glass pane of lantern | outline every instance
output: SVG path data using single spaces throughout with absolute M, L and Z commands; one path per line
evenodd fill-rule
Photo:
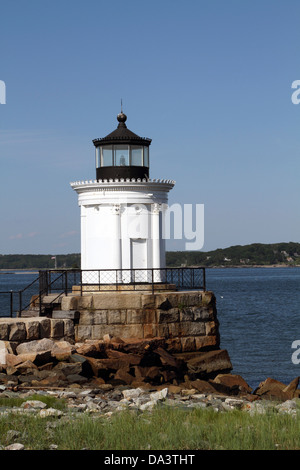
M 98 147 L 94 150 L 96 150 L 96 168 L 99 168 L 100 166 L 100 147 Z
M 129 153 L 128 146 L 115 146 L 115 166 L 128 166 L 129 164 Z
M 112 146 L 102 147 L 102 166 L 113 166 L 113 161 L 112 157 L 113 155 L 112 150 Z
M 144 149 L 144 165 L 145 167 L 149 167 L 149 148 L 145 146 Z
M 142 166 L 142 147 L 133 147 L 132 145 L 131 150 L 131 165 L 134 166 Z

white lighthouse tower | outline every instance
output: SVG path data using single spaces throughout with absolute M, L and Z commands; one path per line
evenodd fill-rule
M 85 277 L 84 282 L 92 284 L 98 282 L 99 272 L 101 272 L 101 282 L 108 283 L 114 283 L 147 282 L 150 271 L 156 270 L 154 282 L 162 282 L 160 269 L 165 267 L 165 240 L 163 236 L 163 223 L 164 213 L 168 203 L 168 193 L 173 187 L 176 182 L 169 180 L 149 179 L 149 150 L 151 139 L 140 137 L 128 129 L 126 125 L 127 116 L 122 111 L 117 117 L 118 125 L 114 131 L 105 137 L 93 140 L 96 153 L 96 179 L 91 181 L 74 182 L 70 185 L 78 193 L 78 201 L 81 211 L 81 268 Z

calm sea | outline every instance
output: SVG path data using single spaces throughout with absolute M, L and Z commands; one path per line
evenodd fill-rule
M 206 269 L 207 289 L 214 291 L 217 301 L 217 308 L 221 340 L 221 347 L 228 350 L 233 366 L 233 373 L 242 375 L 249 385 L 254 388 L 262 381 L 269 377 L 288 383 L 300 374 L 300 365 L 292 363 L 292 354 L 296 351 L 292 347 L 293 342 L 300 339 L 300 268 L 248 268 L 224 269 Z M 17 272 L 8 274 L 0 274 L 0 291 L 19 290 L 26 286 L 37 277 L 36 273 Z M 0 296 L 0 317 L 3 310 L 8 311 L 8 296 Z M 37 292 L 37 286 L 33 285 L 32 291 L 28 293 L 29 297 Z
M 293 341 L 300 340 L 300 268 L 240 268 L 232 269 L 207 269 L 207 289 L 214 291 L 217 301 L 217 309 L 220 326 L 221 347 L 228 350 L 233 366 L 233 373 L 242 375 L 251 387 L 255 387 L 268 376 L 288 384 L 291 380 L 300 375 L 300 365 L 292 363 L 292 355 L 296 350 L 292 348 Z

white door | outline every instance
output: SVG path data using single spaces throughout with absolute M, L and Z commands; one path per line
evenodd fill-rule
M 147 269 L 147 239 L 131 239 L 131 268 L 136 271 L 132 271 L 132 282 L 148 282 Z

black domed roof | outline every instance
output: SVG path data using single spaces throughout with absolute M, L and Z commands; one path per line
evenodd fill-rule
M 102 138 L 94 139 L 93 142 L 96 147 L 104 145 L 120 144 L 124 143 L 125 144 L 129 144 L 147 146 L 151 144 L 152 140 L 147 138 L 141 137 L 134 133 L 128 129 L 125 123 L 128 117 L 122 112 L 118 114 L 117 119 L 119 123 L 116 129 L 112 132 L 106 136 Z

